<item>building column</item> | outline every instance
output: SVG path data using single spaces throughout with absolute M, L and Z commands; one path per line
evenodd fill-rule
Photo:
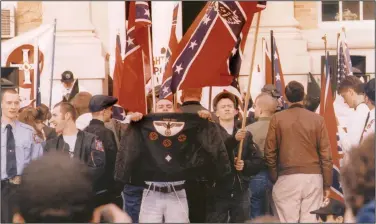
M 69 70 L 73 72 L 74 76 L 80 80 L 80 84 L 88 91 L 93 94 L 102 94 L 103 90 L 103 81 L 105 77 L 105 56 L 102 49 L 102 44 L 100 40 L 95 34 L 95 28 L 91 22 L 91 2 L 88 1 L 80 2 L 43 2 L 43 23 L 52 23 L 56 17 L 57 22 L 56 31 L 55 60 L 54 77 L 55 83 L 59 82 L 62 72 Z

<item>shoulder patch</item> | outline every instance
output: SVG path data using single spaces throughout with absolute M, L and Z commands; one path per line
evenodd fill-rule
M 97 139 L 95 139 L 95 148 L 96 150 L 104 152 L 104 149 L 102 141 L 101 141 Z
M 43 142 L 43 140 L 35 133 L 33 133 L 33 139 L 34 143 L 39 144 Z

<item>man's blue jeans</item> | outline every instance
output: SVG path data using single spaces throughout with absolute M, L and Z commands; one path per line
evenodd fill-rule
M 133 223 L 138 223 L 139 221 L 140 205 L 141 207 L 142 196 L 144 188 L 143 186 L 139 186 L 127 184 L 124 187 L 122 194 L 123 200 L 123 209 L 132 219 Z
M 256 175 L 252 177 L 249 184 L 250 184 L 251 195 L 250 200 L 251 203 L 250 208 L 251 206 L 250 213 L 250 218 L 253 219 L 257 217 L 265 215 L 269 204 L 267 201 L 268 200 L 267 195 L 266 193 L 268 189 L 272 187 L 271 183 L 269 179 L 268 172 L 269 171 L 265 170 L 260 172 Z

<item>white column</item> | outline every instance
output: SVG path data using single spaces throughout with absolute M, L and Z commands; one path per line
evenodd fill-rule
M 110 66 L 110 75 L 112 78 L 115 62 L 116 35 L 120 32 L 120 37 L 122 54 L 124 54 L 125 46 L 125 2 L 123 1 L 110 1 L 112 2 L 108 2 L 108 25 L 109 39 L 108 37 L 109 44 L 108 42 L 109 49 L 108 49 L 110 56 L 109 62 Z
M 103 90 L 103 81 L 105 77 L 105 60 L 100 39 L 95 36 L 95 28 L 91 22 L 91 2 L 85 1 L 71 2 L 43 2 L 43 23 L 51 23 L 56 17 L 57 21 L 56 43 L 55 52 L 55 62 L 54 77 L 55 83 L 59 82 L 62 72 L 69 70 L 73 72 L 74 76 L 80 80 L 80 84 L 88 91 L 93 94 L 102 94 Z

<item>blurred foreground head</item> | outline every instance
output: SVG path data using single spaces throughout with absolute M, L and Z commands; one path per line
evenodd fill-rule
M 371 202 L 375 200 L 375 136 L 373 135 L 366 138 L 359 146 L 354 148 L 349 152 L 348 156 L 345 160 L 345 165 L 341 169 L 341 181 L 343 188 L 346 193 L 345 195 L 345 200 L 348 207 L 350 207 L 354 215 L 357 215 L 359 210 L 366 205 Z
M 25 168 L 19 190 L 19 201 L 18 212 L 14 216 L 13 223 L 20 223 L 25 222 L 32 223 L 86 223 L 91 221 L 94 209 L 92 201 L 94 197 L 89 171 L 86 165 L 76 159 L 72 159 L 60 152 L 51 152 L 32 162 Z

